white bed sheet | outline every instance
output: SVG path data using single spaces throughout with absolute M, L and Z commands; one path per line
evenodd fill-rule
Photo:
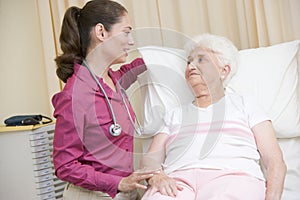
M 278 139 L 279 144 L 283 152 L 285 161 L 287 166 L 287 173 L 285 181 L 283 194 L 282 199 L 283 200 L 300 200 L 300 137 L 297 137 L 293 138 L 284 138 Z

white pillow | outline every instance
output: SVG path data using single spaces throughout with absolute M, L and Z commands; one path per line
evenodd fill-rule
M 227 90 L 232 91 L 236 91 L 248 95 L 253 95 L 261 106 L 272 120 L 278 138 L 286 138 L 300 136 L 300 85 L 299 76 L 300 67 L 298 67 L 300 61 L 298 52 L 300 43 L 300 39 L 294 41 L 271 46 L 252 49 L 248 49 L 239 51 L 238 69 L 236 74 L 228 84 Z M 147 46 L 138 49 L 142 56 L 148 68 L 148 72 L 139 79 L 140 84 L 148 87 L 143 87 L 144 109 L 144 125 L 150 134 L 159 130 L 165 110 L 184 103 L 192 101 L 193 97 L 191 90 L 187 85 L 184 76 L 184 72 L 186 65 L 186 56 L 183 50 L 154 46 Z
M 186 57 L 184 51 L 179 49 L 170 48 L 155 46 L 147 46 L 138 49 L 142 56 L 147 66 L 148 70 L 140 76 L 138 78 L 142 94 L 142 101 L 144 105 L 143 116 L 143 125 L 145 134 L 155 134 L 160 130 L 162 123 L 162 119 L 166 111 L 176 106 L 179 106 L 192 101 L 193 97 L 192 92 L 185 80 L 184 73 L 186 65 Z
M 267 47 L 263 47 L 243 50 L 239 51 L 238 70 L 236 74 L 230 82 L 227 88 L 243 94 L 253 95 L 261 106 L 272 120 L 278 138 L 288 138 L 298 136 L 300 136 L 300 96 L 299 73 L 299 50 L 300 40 L 296 40 Z

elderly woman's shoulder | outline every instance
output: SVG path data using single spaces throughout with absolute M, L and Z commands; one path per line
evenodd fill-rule
M 229 102 L 230 102 L 236 106 L 245 109 L 243 108 L 251 106 L 256 105 L 258 105 L 259 104 L 257 98 L 254 96 L 250 94 L 245 94 L 233 92 L 229 92 L 231 93 L 226 93 L 226 97 L 228 101 Z

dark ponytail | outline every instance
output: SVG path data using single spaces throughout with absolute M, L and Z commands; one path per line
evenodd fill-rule
M 80 63 L 86 57 L 87 51 L 91 41 L 90 34 L 92 28 L 98 23 L 102 23 L 106 30 L 110 31 L 112 26 L 120 21 L 122 16 L 124 16 L 127 11 L 123 6 L 116 2 L 109 0 L 91 0 L 81 9 L 77 7 L 70 7 L 65 13 L 62 25 L 60 39 L 60 43 L 63 54 L 58 56 L 55 60 L 57 67 L 56 74 L 63 82 L 67 82 L 67 79 L 73 75 L 74 69 L 73 67 L 75 62 Z
M 55 59 L 57 66 L 56 75 L 64 82 L 66 82 L 69 77 L 72 76 L 74 70 L 73 68 L 74 62 L 80 62 L 82 59 L 80 53 L 81 55 L 80 39 L 78 25 L 77 21 L 80 14 L 80 8 L 76 7 L 70 7 L 65 13 L 62 25 L 60 39 L 61 49 L 63 52 L 63 54 L 59 56 Z

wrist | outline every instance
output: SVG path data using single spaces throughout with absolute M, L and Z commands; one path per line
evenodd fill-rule
M 281 198 L 281 193 L 275 192 L 269 192 L 267 191 L 265 200 L 280 200 Z
M 165 176 L 165 174 L 162 168 L 158 170 L 153 174 L 153 176 L 145 180 L 148 185 L 152 185 L 153 179 L 159 179 L 163 176 Z
M 123 187 L 123 182 L 125 178 L 124 176 L 123 178 L 121 178 L 118 184 L 117 191 L 117 193 L 122 192 L 124 188 Z

